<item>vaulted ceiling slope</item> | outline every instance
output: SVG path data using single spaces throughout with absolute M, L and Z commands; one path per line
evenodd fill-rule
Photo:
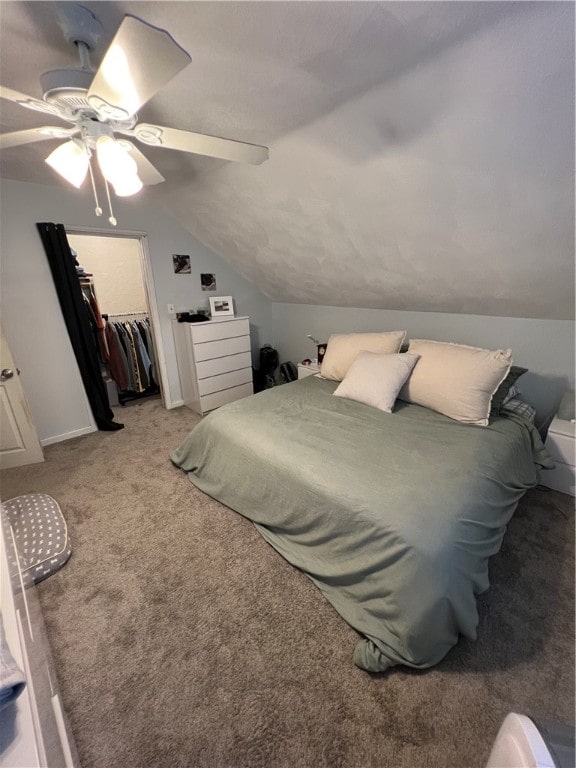
M 558 319 L 574 318 L 574 3 L 568 2 L 85 2 L 104 25 L 103 52 L 125 12 L 167 29 L 192 56 L 192 63 L 141 110 L 141 120 L 270 146 L 270 160 L 258 167 L 145 147 L 146 154 L 168 181 L 142 193 L 167 209 L 189 230 L 274 300 L 300 303 Z M 2 85 L 40 97 L 39 75 L 52 68 L 78 66 L 78 60 L 57 26 L 51 3 L 3 2 L 0 12 Z M 42 161 L 57 143 L 46 142 L 3 151 L 1 173 L 4 177 L 58 185 L 62 183 Z M 2 104 L 2 131 L 45 125 L 45 118 L 11 104 Z

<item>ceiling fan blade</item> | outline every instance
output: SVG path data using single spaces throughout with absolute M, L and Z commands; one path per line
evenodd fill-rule
M 32 110 L 42 112 L 56 116 L 62 119 L 66 119 L 62 114 L 59 108 L 44 101 L 21 93 L 6 87 L 0 85 L 0 98 L 8 100 Z
M 120 140 L 119 143 L 126 147 L 136 163 L 138 176 L 144 185 L 153 185 L 164 182 L 166 180 L 153 165 L 140 151 L 133 143 L 125 140 Z
M 0 134 L 0 149 L 4 149 L 40 141 L 69 138 L 79 133 L 79 129 L 73 128 L 69 129 L 52 126 L 45 126 L 31 129 Z
M 171 149 L 233 161 L 249 163 L 257 165 L 267 160 L 269 155 L 267 147 L 187 131 L 142 123 L 135 126 L 132 133 L 136 139 L 151 146 L 160 146 Z
M 191 58 L 187 52 L 177 44 L 167 31 L 153 26 L 131 15 L 127 15 L 123 19 L 109 48 L 91 84 L 87 97 L 90 104 L 103 118 L 122 120 L 130 117 L 176 75 L 190 63 Z

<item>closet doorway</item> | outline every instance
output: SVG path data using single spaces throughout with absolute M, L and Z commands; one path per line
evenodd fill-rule
M 146 372 L 141 368 L 139 377 L 137 368 L 122 352 L 123 364 L 118 358 L 110 364 L 103 365 L 103 376 L 106 382 L 110 406 L 122 405 L 129 401 L 160 394 L 165 408 L 165 372 L 164 353 L 159 330 L 153 282 L 145 233 L 123 232 L 108 233 L 96 230 L 75 229 L 66 227 L 66 232 L 69 245 L 76 255 L 80 280 L 84 292 L 93 291 L 100 313 L 119 340 L 118 348 L 126 347 L 126 342 L 133 342 L 139 328 L 141 339 L 140 350 L 145 354 L 150 353 L 151 366 L 145 365 Z M 130 334 L 121 333 L 128 325 Z

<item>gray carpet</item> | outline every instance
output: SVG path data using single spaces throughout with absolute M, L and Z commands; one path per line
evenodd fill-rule
M 400 668 L 382 675 L 370 675 L 353 666 L 352 655 L 357 637 L 305 576 L 285 562 L 242 517 L 197 491 L 167 457 L 199 418 L 186 409 L 164 412 L 158 400 L 132 402 L 116 412 L 127 428 L 115 433 L 100 432 L 46 448 L 45 464 L 5 471 L 2 477 L 2 498 L 35 491 L 49 493 L 59 501 L 69 526 L 74 553 L 65 567 L 38 587 L 65 704 L 84 768 L 191 766 L 222 768 L 397 768 L 482 768 L 503 717 L 512 710 L 540 719 L 574 723 L 574 506 L 571 497 L 538 489 L 527 494 L 510 525 L 501 553 L 492 559 L 491 588 L 480 600 L 481 620 L 476 643 L 462 640 L 436 668 L 422 673 Z

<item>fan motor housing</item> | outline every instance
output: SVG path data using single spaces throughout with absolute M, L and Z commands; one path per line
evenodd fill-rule
M 75 123 L 80 119 L 87 119 L 109 124 L 119 129 L 130 129 L 137 123 L 137 115 L 135 114 L 126 119 L 112 119 L 88 101 L 87 95 L 95 72 L 87 70 L 57 69 L 45 73 L 40 77 L 44 101 L 65 113 L 60 115 Z
M 49 103 L 74 113 L 85 110 L 94 111 L 87 100 L 86 95 L 95 73 L 89 71 L 69 69 L 59 69 L 44 73 L 40 79 L 45 101 Z

